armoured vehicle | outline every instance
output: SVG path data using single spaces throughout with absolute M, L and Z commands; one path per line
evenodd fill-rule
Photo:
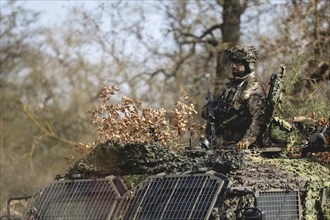
M 330 191 L 329 167 L 300 159 L 282 160 L 282 164 L 274 165 L 281 159 L 261 159 L 250 153 L 239 151 L 220 151 L 194 147 L 186 150 L 184 154 L 176 155 L 155 144 L 143 144 L 121 145 L 109 141 L 98 146 L 92 154 L 80 161 L 64 175 L 58 175 L 53 182 L 29 196 L 12 198 L 8 202 L 8 212 L 6 216 L 2 216 L 0 220 L 9 219 L 113 219 L 137 220 L 160 219 L 203 219 L 207 220 L 215 219 L 329 219 Z M 28 207 L 21 218 L 11 216 L 10 203 L 14 200 L 21 200 L 28 199 Z M 318 173 L 311 173 L 312 179 L 307 176 L 301 176 L 301 169 L 310 170 L 315 169 Z M 293 161 L 293 170 L 289 171 L 283 168 Z M 123 161 L 112 162 L 120 157 Z

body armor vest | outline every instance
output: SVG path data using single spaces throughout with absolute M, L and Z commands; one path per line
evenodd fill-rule
M 256 80 L 253 74 L 248 76 L 244 79 L 235 79 L 228 83 L 226 88 L 219 96 L 214 104 L 215 116 L 216 136 L 222 136 L 224 140 L 237 142 L 247 135 L 250 136 L 251 131 L 250 130 L 251 125 L 255 128 L 257 133 L 260 131 L 259 126 L 252 124 L 253 118 L 256 117 L 261 118 L 258 116 L 261 112 L 263 107 L 264 93 L 260 85 Z M 251 105 L 261 107 L 251 112 Z M 256 96 L 260 96 L 259 100 L 255 99 Z M 252 102 L 251 96 L 254 97 Z M 255 137 L 257 135 L 252 132 Z

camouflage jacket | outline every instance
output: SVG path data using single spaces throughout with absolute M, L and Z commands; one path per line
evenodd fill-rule
M 264 129 L 265 122 L 264 118 L 266 106 L 266 95 L 264 90 L 260 83 L 257 80 L 253 72 L 252 73 L 243 78 L 234 78 L 229 82 L 224 90 L 215 101 L 213 105 L 215 113 L 215 126 L 216 130 L 215 135 L 218 137 L 222 137 L 225 141 L 232 142 L 237 142 L 243 139 L 253 143 L 260 139 L 261 141 L 261 136 Z

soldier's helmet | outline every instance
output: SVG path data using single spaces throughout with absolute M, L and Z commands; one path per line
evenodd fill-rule
M 235 46 L 227 51 L 227 53 L 229 60 L 234 61 L 245 61 L 249 63 L 257 63 L 259 59 L 259 54 L 255 47 L 253 46 L 247 46 L 237 45 L 239 46 Z

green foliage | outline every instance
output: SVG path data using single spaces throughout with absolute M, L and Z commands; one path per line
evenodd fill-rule
M 284 93 L 281 99 L 280 105 L 278 107 L 277 112 L 284 118 L 288 118 L 296 116 L 301 115 L 307 116 L 313 113 L 313 118 L 319 118 L 326 117 L 326 118 L 330 115 L 328 106 L 330 105 L 329 100 L 324 91 L 319 88 L 317 84 L 312 84 L 312 89 L 310 93 L 309 91 L 307 96 L 299 97 L 296 91 L 299 86 L 301 86 L 301 81 L 310 79 L 303 79 L 305 65 L 314 58 L 310 56 L 306 55 L 295 55 L 292 61 L 288 66 L 286 74 L 286 80 L 284 80 Z
M 324 91 L 320 88 L 318 84 L 307 84 L 311 87 L 305 89 L 306 96 L 299 96 L 300 91 L 304 89 L 300 88 L 305 85 L 303 82 L 310 79 L 304 78 L 305 65 L 308 65 L 313 58 L 307 55 L 295 55 L 288 67 L 284 76 L 283 87 L 279 102 L 275 107 L 274 116 L 273 114 L 274 123 L 271 130 L 271 137 L 279 143 L 288 147 L 289 148 L 295 146 L 302 146 L 306 144 L 306 140 L 311 134 L 311 132 L 316 132 L 325 124 L 330 114 L 328 106 L 330 106 L 329 100 Z M 286 125 L 290 125 L 290 129 L 286 129 Z
M 300 75 L 301 76 L 304 66 L 307 62 L 308 58 L 309 59 L 311 58 L 306 55 L 295 55 L 288 68 L 286 73 L 287 75 L 287 79 L 285 82 L 284 87 L 286 92 L 290 94 L 291 93 L 294 91 L 295 85 L 299 80 Z
M 284 131 L 278 126 L 273 126 L 271 132 L 271 136 L 277 140 L 279 142 L 285 144 L 287 142 L 288 136 L 288 132 Z
M 283 93 L 281 97 L 280 102 L 276 107 L 277 107 L 276 112 L 278 113 L 285 118 L 289 116 L 293 116 L 297 114 L 298 108 L 296 107 L 292 101 L 292 96 L 294 96 L 293 92 L 301 74 L 303 69 L 303 65 L 306 61 L 307 57 L 305 56 L 300 56 L 296 55 L 294 59 L 292 61 L 287 69 L 284 77 L 287 78 L 284 80 L 283 89 Z

